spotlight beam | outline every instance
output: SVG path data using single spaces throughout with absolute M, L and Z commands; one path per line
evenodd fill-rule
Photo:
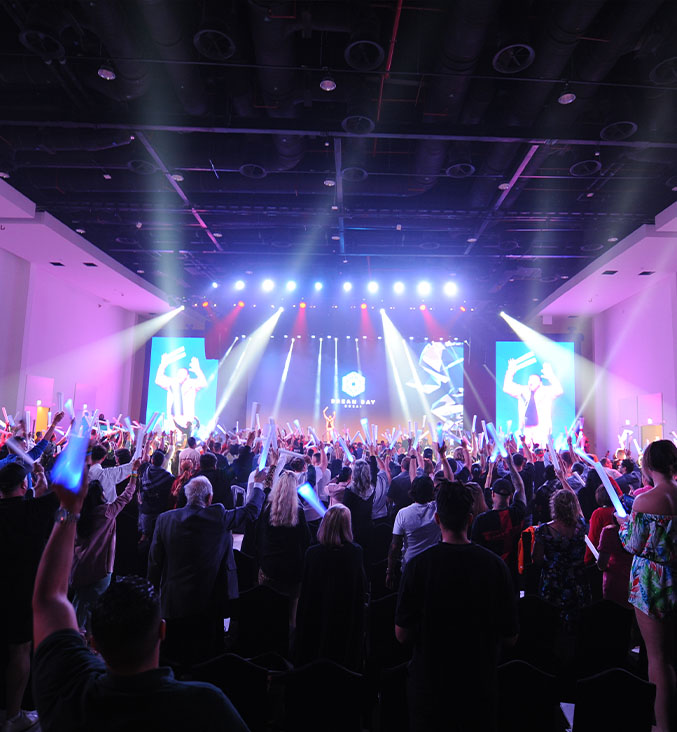
M 272 415 L 275 419 L 279 419 L 279 411 L 287 379 L 291 361 L 293 349 L 296 342 L 296 338 L 292 338 L 290 344 L 283 371 L 277 393 L 272 413 Z

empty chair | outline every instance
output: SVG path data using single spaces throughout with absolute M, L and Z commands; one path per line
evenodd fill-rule
M 361 674 L 353 672 L 331 661 L 320 659 L 276 677 L 274 683 L 282 685 L 284 698 L 284 729 L 289 732 L 362 732 L 362 716 L 368 717 L 371 705 L 364 678 Z
M 382 668 L 395 666 L 409 659 L 412 651 L 398 642 L 395 635 L 395 613 L 397 602 L 397 594 L 393 593 L 377 600 L 372 600 L 368 612 L 368 657 Z
M 193 667 L 191 673 L 192 679 L 211 683 L 220 688 L 230 700 L 252 732 L 265 729 L 268 718 L 268 693 L 270 672 L 266 669 L 234 654 L 225 654 Z
M 603 600 L 584 608 L 581 612 L 576 643 L 576 653 L 574 661 L 574 671 L 578 677 L 591 675 L 610 668 L 622 666 L 626 664 L 630 647 L 630 636 L 633 614 L 631 610 L 608 600 Z
M 237 570 L 238 586 L 240 593 L 257 585 L 257 567 L 255 559 L 247 554 L 234 549 L 233 553 Z
M 500 732 L 546 732 L 563 728 L 557 724 L 565 721 L 560 711 L 555 676 L 546 673 L 525 661 L 516 660 L 500 665 L 497 674 L 499 699 L 498 704 L 498 719 Z
M 655 686 L 623 669 L 617 668 L 577 681 L 576 689 L 573 732 L 598 732 L 602 730 L 628 730 L 634 732 L 650 732 L 654 719 Z
M 555 644 L 560 627 L 560 616 L 558 608 L 537 596 L 525 596 L 518 601 L 519 623 L 520 630 L 518 640 L 515 646 L 504 653 L 506 659 L 517 660 L 522 660 L 546 671 L 554 670 L 557 662 L 555 651 Z
M 266 586 L 260 585 L 241 593 L 238 603 L 238 619 L 234 650 L 245 658 L 271 652 L 287 655 L 288 649 L 289 624 L 288 598 Z
M 379 695 L 378 728 L 379 732 L 409 732 L 409 714 L 407 700 L 407 663 L 405 662 L 393 668 L 382 669 L 379 679 Z

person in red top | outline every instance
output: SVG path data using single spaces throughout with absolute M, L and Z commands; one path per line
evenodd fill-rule
M 591 515 L 588 536 L 594 547 L 598 546 L 601 534 L 604 527 L 613 523 L 614 508 L 607 492 L 604 486 L 602 484 L 596 488 L 595 498 L 599 506 Z M 584 559 L 585 564 L 594 564 L 596 560 L 587 546 Z

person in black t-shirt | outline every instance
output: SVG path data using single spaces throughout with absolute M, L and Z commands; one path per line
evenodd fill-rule
M 175 680 L 171 669 L 159 667 L 160 644 L 165 634 L 165 621 L 161 618 L 159 600 L 151 584 L 138 577 L 119 578 L 94 604 L 91 618 L 92 644 L 102 656 L 96 656 L 87 649 L 78 631 L 74 609 L 67 597 L 69 574 L 73 558 L 76 523 L 87 491 L 87 480 L 85 476 L 77 493 L 58 485 L 53 486 L 60 503 L 50 537 L 39 564 L 33 597 L 33 635 L 36 648 L 33 673 L 35 697 L 42 731 L 105 732 L 123 729 L 127 732 L 170 732 L 191 729 L 218 732 L 246 732 L 246 726 L 223 692 L 210 684 Z
M 413 643 L 413 657 L 409 667 L 408 695 L 411 732 L 492 732 L 496 730 L 496 676 L 497 656 L 501 642 L 514 643 L 518 634 L 517 607 L 510 576 L 505 564 L 491 552 L 468 541 L 467 533 L 472 517 L 473 496 L 468 486 L 443 480 L 440 484 L 435 519 L 441 529 L 442 542 L 415 556 L 407 563 L 399 591 L 394 631 L 400 643 Z
M 516 469 L 512 455 L 509 452 L 506 461 L 510 471 L 511 481 L 501 477 L 492 484 L 492 501 L 493 509 L 476 517 L 472 527 L 471 540 L 491 550 L 505 561 L 511 572 L 516 590 L 518 577 L 517 564 L 518 544 L 526 514 L 526 504 L 524 483 L 520 474 Z

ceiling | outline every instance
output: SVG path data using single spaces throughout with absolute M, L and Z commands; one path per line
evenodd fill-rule
M 227 286 L 242 277 L 256 287 L 264 277 L 297 279 L 301 297 L 316 278 L 351 278 L 355 299 L 365 295 L 360 282 L 456 278 L 467 305 L 522 314 L 677 199 L 677 180 L 677 3 L 667 0 L 401 0 L 317 2 L 123 0 L 42 1 L 0 0 L 0 171 L 15 188 L 131 270 L 178 299 L 202 300 L 217 280 L 224 298 L 232 299 Z M 325 76 L 335 81 L 333 92 L 319 87 Z M 564 92 L 577 96 L 569 105 L 557 101 Z

